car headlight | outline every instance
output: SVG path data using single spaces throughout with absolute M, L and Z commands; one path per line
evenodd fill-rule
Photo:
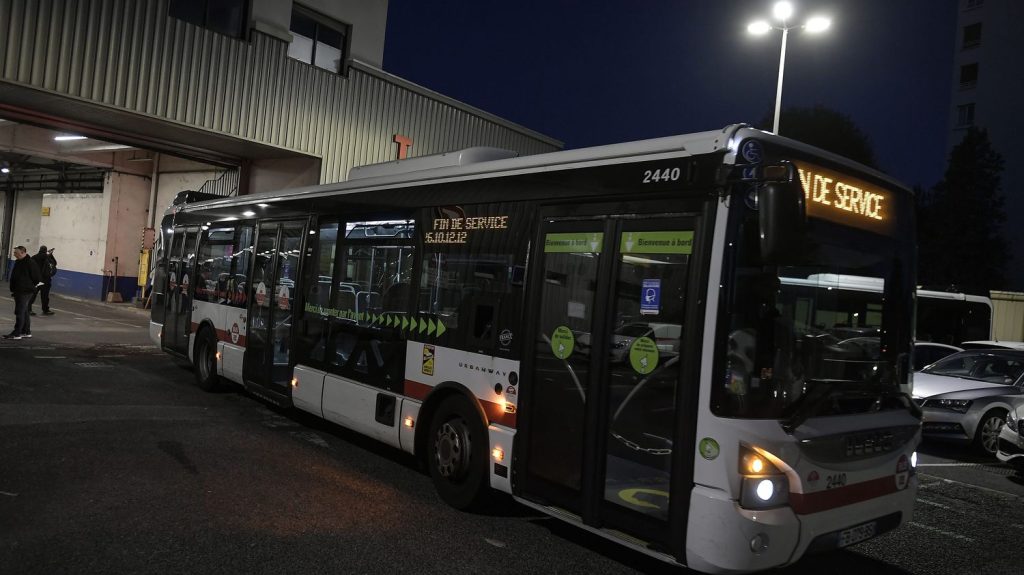
M 1011 431 L 1018 432 L 1018 428 L 1020 421 L 1018 418 L 1015 410 L 1011 410 L 1007 415 L 1005 423 L 1006 427 Z
M 788 503 L 789 487 L 787 477 L 765 456 L 746 446 L 740 445 L 739 471 L 743 476 L 740 498 L 740 506 L 747 509 L 763 509 L 781 506 Z
M 933 399 L 926 402 L 925 406 L 930 408 L 950 410 L 961 413 L 966 413 L 972 404 L 972 400 L 944 399 Z

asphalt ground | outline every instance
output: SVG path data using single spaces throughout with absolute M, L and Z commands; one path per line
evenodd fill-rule
M 409 456 L 311 416 L 273 409 L 238 389 L 206 394 L 194 386 L 191 372 L 148 342 L 148 314 L 126 305 L 53 298 L 54 316 L 34 316 L 32 339 L 0 342 L 0 573 L 601 573 L 685 573 L 505 500 L 484 514 L 458 512 L 439 501 L 428 477 Z M 927 444 L 922 448 L 919 501 L 911 525 L 843 551 L 806 558 L 781 573 L 868 573 L 899 574 L 1024 573 L 1024 480 L 1006 468 L 951 446 Z M 13 300 L 0 296 L 0 333 L 11 330 Z

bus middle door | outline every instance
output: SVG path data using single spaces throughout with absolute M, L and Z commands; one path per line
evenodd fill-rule
M 254 384 L 272 392 L 277 400 L 291 395 L 289 387 L 292 374 L 292 362 L 291 343 L 294 306 L 297 299 L 297 285 L 303 237 L 306 221 L 260 222 L 254 252 L 254 267 L 249 285 L 247 343 L 244 355 L 243 378 L 246 384 Z

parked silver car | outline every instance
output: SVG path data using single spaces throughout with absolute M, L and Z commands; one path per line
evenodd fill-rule
M 914 357 L 913 362 L 915 371 L 918 371 L 947 356 L 963 350 L 962 348 L 941 343 L 921 341 L 914 341 Z
M 999 434 L 1016 396 L 1024 393 L 1024 351 L 989 349 L 958 352 L 940 360 L 914 375 L 913 396 L 924 412 L 922 432 L 925 437 L 972 443 L 980 452 L 996 455 Z
M 996 455 L 999 460 L 1017 468 L 1020 472 L 1024 472 L 1024 397 L 1016 400 L 1007 415 L 1006 423 L 1001 430 L 998 441 L 998 449 Z
M 964 349 L 1008 349 L 1024 351 L 1024 342 L 1003 340 L 979 340 L 975 341 L 965 341 L 959 345 Z

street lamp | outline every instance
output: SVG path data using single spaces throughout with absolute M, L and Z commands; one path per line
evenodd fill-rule
M 774 30 L 782 30 L 782 39 L 776 99 L 774 118 L 773 132 L 778 134 L 780 117 L 785 58 L 788 34 L 791 29 L 801 28 L 810 33 L 816 33 L 826 31 L 830 26 L 831 22 L 829 18 L 820 16 L 811 17 L 804 23 L 800 25 L 792 25 L 788 23 L 793 14 L 793 5 L 789 2 L 782 1 L 774 4 L 773 9 L 773 17 L 782 24 L 775 26 L 765 20 L 761 20 L 750 23 L 747 28 L 749 33 L 755 35 L 762 35 Z

